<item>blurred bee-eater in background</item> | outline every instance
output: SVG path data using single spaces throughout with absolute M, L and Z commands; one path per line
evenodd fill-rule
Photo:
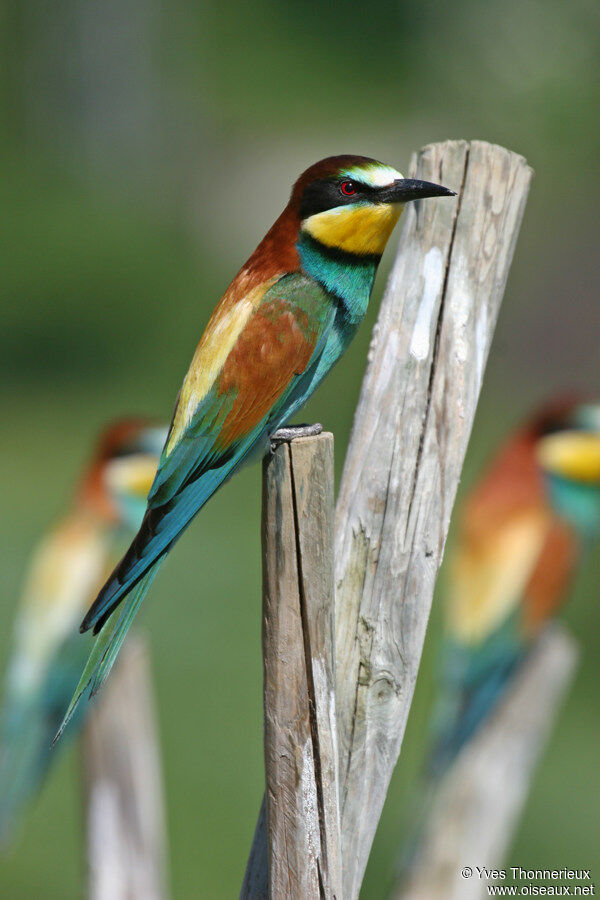
M 435 779 L 441 775 L 501 699 L 515 671 L 544 626 L 568 597 L 570 582 L 589 545 L 600 535 L 600 406 L 558 401 L 545 408 L 505 444 L 465 503 L 459 525 L 457 545 L 449 564 L 449 588 L 445 612 L 445 631 L 439 694 L 434 714 L 430 774 Z
M 318 162 L 303 173 L 294 186 L 288 205 L 227 289 L 209 321 L 182 386 L 141 529 L 82 622 L 81 630 L 100 633 L 66 716 L 65 725 L 83 693 L 95 693 L 108 674 L 124 636 L 164 556 L 212 494 L 247 460 L 266 451 L 270 436 L 301 408 L 348 346 L 366 312 L 379 261 L 405 202 L 453 194 L 446 187 L 405 178 L 393 168 L 361 156 L 336 156 Z
M 68 512 L 43 539 L 32 556 L 22 601 L 19 606 L 0 719 L 0 837 L 6 838 L 15 819 L 26 802 L 38 788 L 53 758 L 51 744 L 90 650 L 89 643 L 80 636 L 78 628 L 81 617 L 141 522 L 166 431 L 142 420 L 131 420 L 116 422 L 101 435 L 95 454 L 80 483 Z M 76 717 L 79 725 L 85 717 L 81 714 Z

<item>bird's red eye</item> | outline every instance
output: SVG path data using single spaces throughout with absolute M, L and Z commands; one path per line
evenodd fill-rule
M 345 181 L 341 183 L 340 188 L 342 192 L 345 196 L 353 196 L 356 192 L 356 184 L 352 181 Z

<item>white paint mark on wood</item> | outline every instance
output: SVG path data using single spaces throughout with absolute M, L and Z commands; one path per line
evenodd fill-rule
M 430 348 L 432 325 L 436 299 L 441 289 L 444 275 L 444 261 L 439 247 L 432 247 L 425 256 L 423 263 L 423 288 L 422 299 L 419 307 L 410 345 L 410 353 L 416 359 L 421 361 L 427 358 Z

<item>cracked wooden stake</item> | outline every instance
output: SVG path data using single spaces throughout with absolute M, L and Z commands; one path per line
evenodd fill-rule
M 436 791 L 416 857 L 407 875 L 390 896 L 401 900 L 481 900 L 488 895 L 489 882 L 478 877 L 476 867 L 501 868 L 525 802 L 538 759 L 544 748 L 566 692 L 574 676 L 578 653 L 574 640 L 562 626 L 554 625 L 546 629 L 515 678 L 510 691 L 493 714 L 461 752 Z M 473 877 L 464 878 L 461 873 L 467 865 L 474 871 Z
M 152 697 L 148 651 L 142 638 L 134 635 L 124 644 L 113 673 L 94 706 L 83 733 L 82 764 L 84 775 L 89 900 L 164 900 L 168 895 L 166 884 L 166 834 L 159 749 Z
M 502 148 L 481 142 L 450 141 L 425 147 L 412 162 L 410 176 L 440 183 L 459 192 L 457 198 L 409 203 L 404 212 L 400 246 L 379 313 L 345 464 L 336 511 L 335 546 L 336 618 L 336 695 L 339 751 L 344 900 L 357 898 L 390 779 L 399 753 L 412 698 L 436 578 L 492 336 L 517 237 L 532 173 L 523 158 Z
M 333 582 L 333 435 L 324 433 L 279 444 L 263 463 L 263 632 L 266 801 L 261 810 L 241 897 L 327 899 L 341 898 L 337 753 L 335 737 Z

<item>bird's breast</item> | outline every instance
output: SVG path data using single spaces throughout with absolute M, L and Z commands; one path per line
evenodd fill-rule
M 345 312 L 345 317 L 349 326 L 357 326 L 362 320 L 366 312 L 373 286 L 379 260 L 379 256 L 368 256 L 358 257 L 328 248 L 304 232 L 297 243 L 300 261 L 304 272 L 334 298 L 334 302 L 342 302 Z

